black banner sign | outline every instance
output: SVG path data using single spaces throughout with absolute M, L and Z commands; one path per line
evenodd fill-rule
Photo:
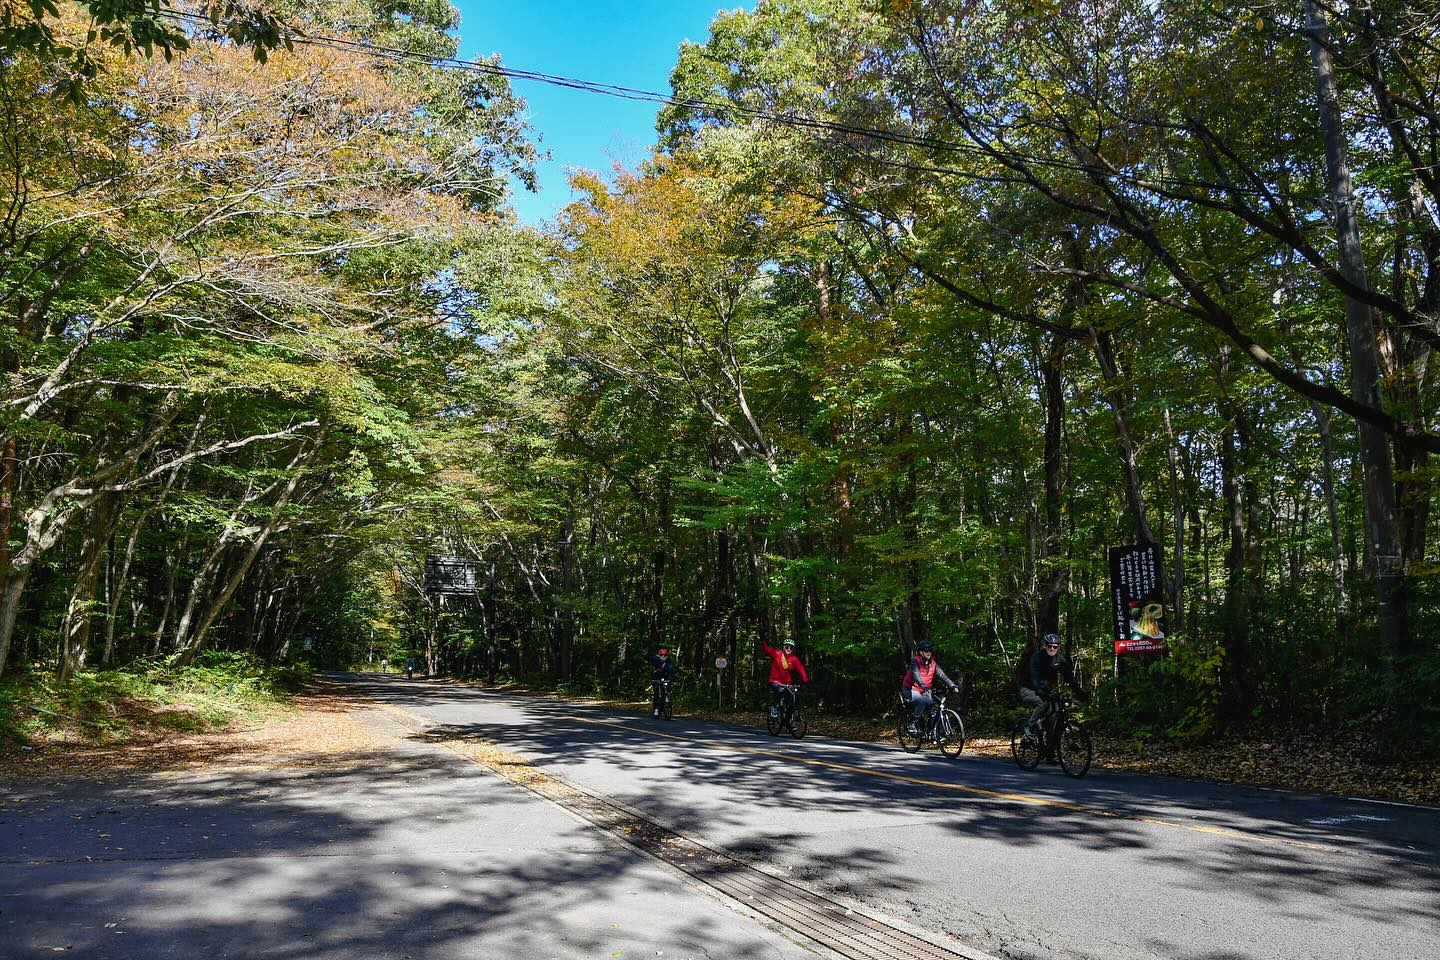
M 474 561 L 463 558 L 430 556 L 426 558 L 424 582 L 426 593 L 452 595 L 457 594 L 472 595 L 477 592 L 479 579 L 479 565 Z
M 1109 548 L 1109 559 L 1114 628 L 1114 650 L 1117 655 L 1138 652 L 1156 652 L 1166 650 L 1166 631 L 1164 597 L 1163 559 L 1159 545 L 1151 544 Z

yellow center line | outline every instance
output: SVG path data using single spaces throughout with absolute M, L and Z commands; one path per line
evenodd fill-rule
M 1133 814 L 1045 797 L 995 790 L 913 776 L 714 740 L 692 738 L 625 724 L 571 715 L 565 718 L 577 722 L 620 729 L 716 749 L 727 750 L 883 779 L 995 799 L 1060 809 L 1070 812 L 1171 828 L 1250 842 L 1276 844 L 1327 853 L 1390 859 L 1394 858 L 1334 846 L 1219 827 L 1213 827 Z

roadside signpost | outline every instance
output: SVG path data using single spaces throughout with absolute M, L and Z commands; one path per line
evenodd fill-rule
M 1109 559 L 1115 655 L 1167 651 L 1165 621 L 1163 560 L 1159 545 L 1146 544 L 1109 548 Z
M 452 595 L 473 595 L 478 592 L 479 576 L 479 564 L 471 559 L 457 557 L 427 556 L 425 562 L 424 580 L 425 592 L 439 596 Z
M 723 675 L 724 671 L 728 665 L 728 661 L 725 657 L 721 656 L 715 659 L 714 663 L 717 674 L 717 707 L 723 706 Z

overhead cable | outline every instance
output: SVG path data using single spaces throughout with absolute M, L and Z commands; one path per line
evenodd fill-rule
M 682 98 L 660 92 L 453 57 L 440 56 L 348 38 L 289 31 L 283 35 L 288 42 L 424 66 L 544 84 L 617 98 L 770 122 L 797 129 L 845 135 L 899 145 L 974 156 L 1006 163 L 1026 164 L 1102 176 L 1144 188 L 1181 187 L 1259 195 L 1266 191 L 1170 176 L 1139 176 L 1111 168 L 1099 168 L 1072 160 L 1023 153 L 1007 147 L 967 144 L 928 136 L 815 118 L 792 112 L 783 112 L 700 98 Z M 995 176 L 939 165 L 920 165 L 864 154 L 868 160 L 887 166 L 992 181 Z M 200 29 L 213 29 L 215 25 L 207 16 L 171 10 L 161 15 Z

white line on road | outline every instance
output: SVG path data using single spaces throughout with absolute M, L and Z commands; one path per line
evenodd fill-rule
M 1352 801 L 1393 806 L 1424 811 L 1433 813 L 1440 812 L 1440 808 L 1428 805 L 1386 800 L 1368 798 L 1350 797 L 1348 799 Z

